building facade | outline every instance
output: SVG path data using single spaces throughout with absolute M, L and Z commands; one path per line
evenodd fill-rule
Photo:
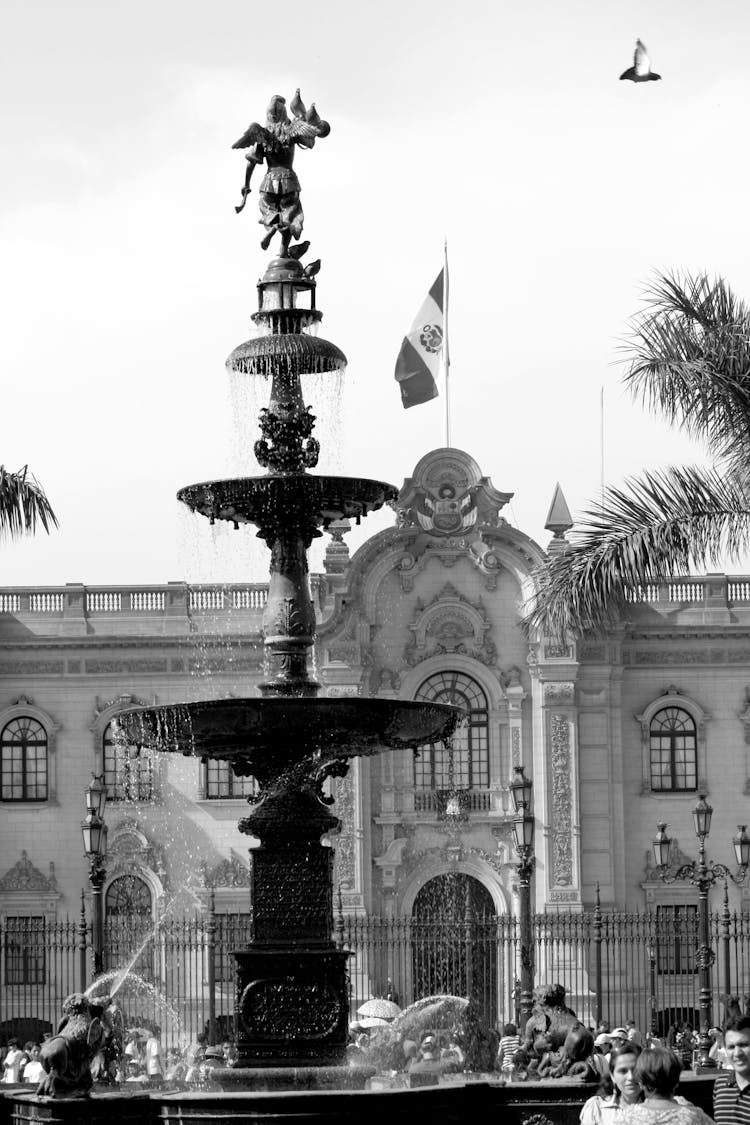
M 331 838 L 341 907 L 348 919 L 377 917 L 384 925 L 410 919 L 426 928 L 436 919 L 514 920 L 520 911 L 510 783 L 519 764 L 533 781 L 535 828 L 534 909 L 540 913 L 583 914 L 599 902 L 603 910 L 662 912 L 665 921 L 692 917 L 696 890 L 685 883 L 660 880 L 649 853 L 657 822 L 668 822 L 678 853 L 695 854 L 691 809 L 702 792 L 716 809 L 708 853 L 731 865 L 734 827 L 750 820 L 750 580 L 712 574 L 634 591 L 629 618 L 606 636 L 563 647 L 523 633 L 519 612 L 543 549 L 506 521 L 502 512 L 512 493 L 499 492 L 468 453 L 438 448 L 421 459 L 400 491 L 393 526 L 373 536 L 350 558 L 344 524 L 332 525 L 323 574 L 312 576 L 318 623 L 316 674 L 326 695 L 372 695 L 462 703 L 469 718 L 451 744 L 354 760 L 347 776 L 332 784 L 342 830 Z M 0 924 L 11 931 L 21 918 L 75 918 L 90 891 L 81 843 L 84 792 L 92 774 L 104 774 L 107 790 L 108 850 L 103 898 L 109 923 L 139 915 L 146 930 L 171 914 L 206 911 L 211 893 L 217 915 L 247 913 L 247 841 L 236 829 L 254 782 L 233 777 L 225 765 L 119 747 L 110 724 L 123 706 L 250 694 L 262 676 L 261 618 L 266 588 L 261 574 L 257 584 L 227 587 L 94 588 L 71 584 L 56 589 L 0 589 Z M 361 996 L 383 989 L 383 979 L 398 971 L 401 989 L 417 964 L 413 950 L 398 967 L 359 957 L 354 975 Z M 486 970 L 494 1008 L 505 1012 L 516 985 L 517 961 L 506 951 Z M 549 550 L 560 549 L 567 525 L 554 504 L 547 525 L 554 534 Z M 730 887 L 730 908 L 743 909 L 746 891 Z M 580 964 L 578 992 L 585 993 L 591 965 Z

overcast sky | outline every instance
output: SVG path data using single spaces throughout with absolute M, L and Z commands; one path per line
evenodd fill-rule
M 253 426 L 238 444 L 224 359 L 247 336 L 257 280 L 268 257 L 260 248 L 256 188 L 243 215 L 234 215 L 246 163 L 230 146 L 277 92 L 290 98 L 297 86 L 331 123 L 331 135 L 297 157 L 311 256 L 324 259 L 317 287 L 323 334 L 349 356 L 341 405 L 330 388 L 314 405 L 325 416 L 321 468 L 401 483 L 424 453 L 444 443 L 443 399 L 404 412 L 392 373 L 399 345 L 441 264 L 443 237 L 448 239 L 451 269 L 452 444 L 470 452 L 498 488 L 516 493 L 507 517 L 544 545 L 550 538 L 543 525 L 557 480 L 575 513 L 597 495 L 600 475 L 599 402 L 605 387 L 605 476 L 611 484 L 647 466 L 698 460 L 702 454 L 630 403 L 620 385 L 618 345 L 653 269 L 705 269 L 723 274 L 740 294 L 750 298 L 747 216 L 750 7 L 746 2 L 554 0 L 428 0 L 262 4 L 254 0 L 5 1 L 0 12 L 0 94 L 4 109 L 0 206 L 0 356 L 3 400 L 0 460 L 14 470 L 27 463 L 45 486 L 61 522 L 60 531 L 1 548 L 0 585 L 264 579 L 250 530 L 213 535 L 206 521 L 184 514 L 173 496 L 186 483 L 260 469 L 252 461 Z M 618 81 L 640 35 L 664 81 L 638 85 Z M 371 532 L 393 517 L 367 520 Z

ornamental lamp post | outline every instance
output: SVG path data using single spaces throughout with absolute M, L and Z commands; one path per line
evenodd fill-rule
M 515 846 L 519 861 L 516 867 L 519 881 L 520 919 L 521 988 L 519 1008 L 521 1019 L 524 1024 L 531 1016 L 533 1000 L 534 966 L 531 908 L 531 876 L 534 864 L 533 848 L 535 822 L 531 807 L 533 782 L 525 776 L 524 766 L 515 766 L 516 778 L 509 786 L 517 816 L 513 823 Z
M 89 878 L 92 888 L 93 923 L 92 930 L 93 974 L 95 978 L 104 971 L 103 960 L 103 920 L 102 891 L 106 875 L 105 861 L 107 849 L 107 826 L 104 821 L 104 811 L 106 804 L 106 785 L 103 776 L 94 776 L 86 791 L 86 804 L 87 812 L 81 827 L 85 857 L 89 860 Z
M 711 990 L 711 970 L 715 960 L 715 954 L 710 944 L 708 891 L 716 881 L 730 879 L 740 886 L 744 881 L 750 861 L 750 842 L 745 825 L 739 825 L 737 834 L 732 839 L 738 870 L 733 874 L 725 864 L 706 861 L 706 839 L 709 834 L 713 809 L 708 803 L 705 794 L 700 794 L 692 813 L 695 833 L 699 843 L 699 858 L 678 868 L 674 873 L 670 873 L 669 868 L 672 839 L 666 833 L 667 823 L 657 823 L 657 834 L 653 841 L 653 849 L 656 867 L 660 878 L 667 883 L 683 880 L 698 888 L 698 948 L 696 952 L 696 963 L 699 975 L 699 995 L 700 1023 L 698 1070 L 712 1069 L 717 1065 L 709 1056 L 710 1042 L 708 1033 L 712 1023 Z

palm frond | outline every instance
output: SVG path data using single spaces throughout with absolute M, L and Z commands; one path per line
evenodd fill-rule
M 57 526 L 58 522 L 54 512 L 42 487 L 28 470 L 28 465 L 13 473 L 0 464 L 0 537 L 15 538 L 24 534 L 35 532 L 39 523 L 49 534 L 51 526 Z
M 645 291 L 645 308 L 633 318 L 624 349 L 628 367 L 624 378 L 634 396 L 641 399 L 647 407 L 696 438 L 704 441 L 716 456 L 725 460 L 731 472 L 745 473 L 750 454 L 750 311 L 721 278 L 710 279 L 706 274 L 657 274 L 654 282 Z
M 600 504 L 585 513 L 585 522 L 574 530 L 568 550 L 552 555 L 532 573 L 536 591 L 522 609 L 526 631 L 536 630 L 563 641 L 570 636 L 603 629 L 621 619 L 631 590 L 641 584 L 660 581 L 672 575 L 689 573 L 691 569 L 716 565 L 722 557 L 735 559 L 750 547 L 750 493 L 732 477 L 711 469 L 674 467 L 627 480 L 623 489 L 607 488 Z

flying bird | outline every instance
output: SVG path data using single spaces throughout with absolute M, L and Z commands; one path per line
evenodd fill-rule
M 637 39 L 634 55 L 634 65 L 620 75 L 620 80 L 627 80 L 635 82 L 642 82 L 660 80 L 661 76 L 651 70 L 650 60 L 644 43 L 639 39 Z

